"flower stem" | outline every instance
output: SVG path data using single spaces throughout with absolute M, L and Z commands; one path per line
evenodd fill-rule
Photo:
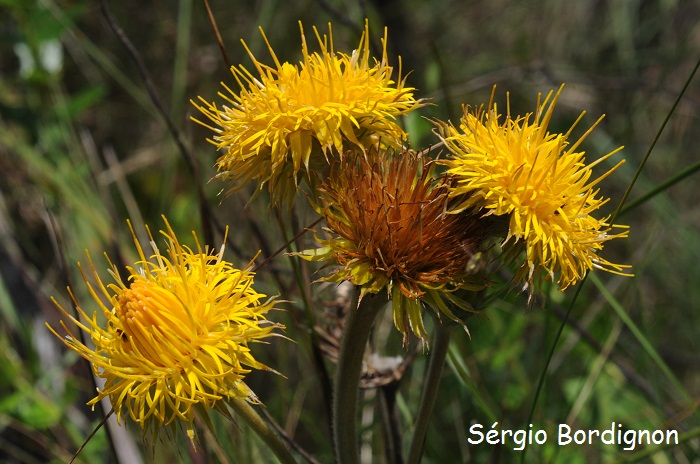
M 364 297 L 358 307 L 360 288 L 356 287 L 348 314 L 346 318 L 341 343 L 335 380 L 335 395 L 333 405 L 333 431 L 336 456 L 338 464 L 357 464 L 359 455 L 357 437 L 357 405 L 359 393 L 359 385 L 365 349 L 375 317 L 387 301 L 385 296 L 369 294 Z
M 380 395 L 380 411 L 382 418 L 384 442 L 386 461 L 389 464 L 399 464 L 403 463 L 401 447 L 401 439 L 398 414 L 396 404 L 396 398 L 399 383 L 392 383 L 378 388 Z
M 453 324 L 435 321 L 434 342 L 431 350 L 429 363 L 419 407 L 415 426 L 407 461 L 407 464 L 416 464 L 420 463 L 429 422 L 437 396 L 438 390 L 448 351 Z
M 227 403 L 234 410 L 238 417 L 242 418 L 248 425 L 263 441 L 273 452 L 282 464 L 297 464 L 286 445 L 278 434 L 262 419 L 248 402 L 244 400 L 232 400 Z

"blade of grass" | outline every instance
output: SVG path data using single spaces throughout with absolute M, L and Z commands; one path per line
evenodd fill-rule
M 282 464 L 296 464 L 295 460 L 283 439 L 277 434 L 276 430 L 268 425 L 248 402 L 244 400 L 232 400 L 227 403 L 238 417 L 244 420 L 245 422 L 269 448 L 279 460 Z
M 178 5 L 176 40 L 172 76 L 172 86 L 170 98 L 170 116 L 174 122 L 180 126 L 187 120 L 183 115 L 187 113 L 184 109 L 184 105 L 187 100 L 186 96 L 187 81 L 191 42 L 192 20 L 193 0 L 179 0 Z M 172 192 L 177 191 L 178 167 L 177 158 L 175 154 L 176 144 L 169 140 L 167 149 L 163 150 L 160 164 L 161 178 L 160 196 L 158 200 L 158 211 L 168 211 L 172 204 Z
M 615 221 L 623 207 L 654 148 L 676 108 L 687 90 L 697 71 L 700 66 L 700 58 L 690 74 L 682 89 L 661 125 L 636 172 L 617 208 L 610 220 L 611 225 Z M 549 365 L 550 365 L 556 347 L 576 301 L 588 277 L 592 273 L 587 273 L 578 285 L 578 286 L 560 326 L 542 372 L 539 378 L 528 420 L 528 423 L 532 423 L 534 413 Z M 528 448 L 526 447 L 521 454 L 520 462 L 524 463 Z
M 142 55 L 117 22 L 110 8 L 108 0 L 100 0 L 100 9 L 109 26 L 117 38 L 127 50 L 136 66 L 152 102 L 158 111 L 160 118 L 165 125 L 187 166 L 195 187 L 195 192 L 197 196 L 203 234 L 206 243 L 214 243 L 213 237 L 212 214 L 199 174 L 199 166 L 186 144 L 180 131 L 173 121 L 161 98 L 148 70 Z
M 578 285 L 564 317 L 555 336 L 554 341 L 550 350 L 546 361 L 539 378 L 535 392 L 527 423 L 532 423 L 536 406 L 541 392 L 548 369 L 550 365 L 559 340 L 566 325 L 575 303 L 588 276 L 587 274 Z M 525 457 L 527 453 L 528 447 L 526 446 L 521 454 L 521 464 L 525 462 Z
M 640 329 L 635 323 L 617 300 L 594 273 L 591 273 L 590 279 L 623 322 L 632 333 L 649 356 L 657 365 L 667 378 L 694 410 L 696 408 L 693 399 L 676 376 L 673 373 Z
M 231 67 L 231 61 L 228 56 L 223 40 L 221 36 L 213 13 L 207 0 L 203 0 L 204 5 L 214 33 L 224 61 L 228 69 Z
M 678 439 L 678 445 L 674 443 L 647 447 L 643 450 L 628 457 L 624 458 L 616 462 L 636 462 L 649 457 L 661 451 L 680 445 L 680 444 L 695 438 L 700 437 L 700 427 L 693 428 L 687 432 L 680 435 Z
M 485 396 L 476 386 L 472 380 L 468 367 L 457 347 L 453 344 L 449 349 L 447 361 L 450 368 L 456 375 L 462 385 L 467 388 L 472 395 L 478 407 L 485 413 L 488 418 L 489 423 L 497 422 L 497 417 L 493 408 L 491 399 Z
M 657 143 L 667 124 L 686 92 L 697 71 L 700 67 L 700 59 L 699 59 L 690 74 L 674 103 L 665 118 L 643 158 L 633 178 L 629 184 L 616 210 L 612 216 L 610 221 L 611 225 L 619 215 L 629 196 L 637 180 Z
M 20 318 L 19 320 L 17 309 L 13 302 L 4 278 L 0 275 L 0 318 L 5 326 L 5 330 L 12 332 L 18 331 L 20 327 Z M 0 195 L 0 203 L 2 199 Z
M 192 18 L 193 0 L 179 0 L 178 11 L 175 60 L 173 67 L 173 80 L 171 98 L 171 117 L 176 121 L 180 120 L 184 102 L 186 101 L 185 94 L 187 78 L 187 68 L 191 42 L 190 37 L 192 22 Z
M 620 335 L 622 327 L 619 319 L 616 320 L 604 345 L 599 352 L 592 364 L 588 375 L 584 384 L 581 388 L 573 405 L 564 423 L 570 424 L 574 422 L 586 403 L 605 365 L 609 361 L 609 357 Z
M 624 214 L 666 190 L 667 189 L 700 170 L 700 162 L 699 162 L 681 171 L 666 181 L 660 184 L 646 193 L 625 205 L 620 211 L 619 216 Z
M 332 389 L 330 377 L 326 368 L 318 339 L 318 335 L 314 328 L 316 325 L 316 317 L 311 300 L 309 280 L 304 278 L 304 273 L 298 259 L 290 254 L 298 250 L 298 241 L 304 233 L 308 232 L 308 228 L 303 229 L 295 235 L 293 239 L 289 240 L 285 224 L 278 210 L 275 215 L 279 228 L 284 240 L 286 248 L 289 254 L 288 258 L 293 270 L 295 282 L 298 288 L 304 310 L 308 327 L 309 347 L 324 398 L 324 404 L 328 418 L 332 417 Z
M 47 8 L 58 22 L 65 27 L 74 40 L 90 58 L 94 60 L 97 64 L 104 71 L 122 87 L 132 98 L 138 104 L 154 118 L 158 118 L 158 113 L 155 106 L 151 102 L 147 94 L 137 83 L 133 81 L 103 52 L 101 48 L 88 38 L 73 22 L 60 6 L 53 1 L 49 0 L 43 0 L 39 3 Z

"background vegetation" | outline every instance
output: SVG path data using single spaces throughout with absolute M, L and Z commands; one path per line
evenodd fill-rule
M 49 294 L 66 303 L 68 282 L 85 299 L 75 264 L 88 248 L 98 261 L 102 249 L 123 263 L 135 258 L 124 219 L 158 228 L 165 213 L 181 237 L 203 232 L 196 193 L 201 187 L 216 223 L 232 226 L 229 258 L 244 266 L 261 248 L 263 260 L 314 219 L 300 207 L 284 229 L 261 195 L 246 208 L 253 187 L 232 197 L 216 196 L 223 185 L 214 179 L 215 149 L 205 141 L 210 132 L 189 120 L 196 111 L 187 101 L 198 96 L 214 100 L 220 81 L 232 82 L 202 2 L 166 0 L 111 2 L 112 13 L 134 45 L 191 158 L 183 157 L 147 90 L 131 54 L 108 26 L 97 0 L 0 0 L 0 462 L 66 462 L 103 416 L 83 405 L 93 394 L 87 366 L 62 348 L 43 325 L 59 318 Z M 622 215 L 618 221 L 631 226 L 630 239 L 610 242 L 603 253 L 609 260 L 634 264 L 634 280 L 596 273 L 584 283 L 559 340 L 531 420 L 530 414 L 539 378 L 575 291 L 560 294 L 552 289 L 546 303 L 528 311 L 525 296 L 517 294 L 484 309 L 484 316 L 470 320 L 471 336 L 455 334 L 427 442 L 425 462 L 513 462 L 523 457 L 510 446 L 468 445 L 468 428 L 473 422 L 513 429 L 545 429 L 551 437 L 546 445 L 529 447 L 526 462 L 607 462 L 630 459 L 658 462 L 699 462 L 700 329 L 700 194 L 692 177 L 698 165 L 700 84 L 696 79 L 685 93 L 631 193 L 631 201 L 657 188 L 657 194 Z M 260 61 L 269 61 L 257 27 L 262 26 L 279 58 L 293 62 L 300 60 L 299 19 L 310 37 L 311 25 L 323 30 L 332 21 L 336 49 L 348 52 L 356 45 L 365 16 L 376 44 L 388 25 L 391 64 L 399 53 L 410 84 L 434 103 L 421 115 L 458 121 L 462 104 L 486 104 L 495 83 L 498 102 L 509 92 L 513 114 L 533 111 L 536 95 L 566 83 L 551 129 L 565 131 L 584 108 L 588 112 L 578 133 L 604 113 L 607 118 L 585 143 L 589 162 L 623 144 L 627 163 L 603 184 L 603 193 L 613 198 L 607 211 L 612 213 L 700 56 L 700 2 L 672 0 L 417 1 L 307 0 L 297 2 L 212 0 L 210 4 L 232 64 L 251 64 L 238 40 L 244 38 Z M 249 377 L 250 385 L 284 429 L 321 462 L 331 461 L 328 419 L 304 303 L 310 288 L 296 283 L 313 281 L 312 269 L 295 267 L 281 255 L 258 272 L 257 289 L 292 301 L 273 317 L 287 325 L 287 337 L 259 347 L 260 357 L 288 378 L 257 372 Z M 574 428 L 606 429 L 613 421 L 631 429 L 678 429 L 683 442 L 653 454 L 592 445 L 557 447 L 554 437 L 557 424 L 566 422 Z M 273 458 L 245 428 L 220 421 L 219 443 L 207 436 L 204 454 L 162 445 L 144 459 L 160 462 L 260 462 Z M 393 334 L 384 348 L 389 355 L 418 354 L 397 390 L 399 418 L 408 437 L 427 357 L 414 343 L 405 350 Z M 131 442 L 141 449 L 137 427 L 98 432 L 78 459 L 84 462 L 116 462 L 110 443 L 125 451 Z M 369 390 L 363 416 L 365 460 L 384 460 L 373 397 L 379 391 Z M 322 319 L 337 297 L 335 287 L 314 286 L 309 306 Z M 417 147 L 434 142 L 430 124 L 418 117 L 404 121 Z M 213 227 L 214 245 L 221 242 L 221 230 Z M 377 329 L 390 332 L 388 319 Z M 296 245 L 311 246 L 309 236 Z

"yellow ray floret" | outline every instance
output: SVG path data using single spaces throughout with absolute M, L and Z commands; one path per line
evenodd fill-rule
M 531 291 L 544 277 L 556 281 L 562 290 L 582 279 L 587 271 L 594 267 L 622 275 L 629 266 L 612 263 L 597 255 L 607 240 L 628 236 L 628 230 L 611 235 L 611 226 L 607 218 L 597 219 L 590 215 L 609 200 L 600 196 L 596 185 L 622 164 L 624 160 L 598 178 L 592 179 L 592 168 L 617 152 L 620 148 L 604 156 L 594 163 L 586 164 L 583 151 L 577 151 L 581 143 L 590 133 L 599 121 L 572 145 L 568 139 L 573 127 L 566 134 L 548 133 L 548 127 L 562 86 L 556 94 L 550 92 L 543 102 L 539 100 L 534 114 L 513 118 L 508 114 L 502 124 L 495 104 L 490 104 L 487 111 L 468 112 L 466 108 L 459 129 L 450 124 L 438 123 L 439 134 L 453 156 L 443 162 L 457 182 L 450 196 L 464 199 L 458 209 L 480 207 L 489 214 L 510 216 L 510 225 L 506 242 L 525 242 L 526 259 L 517 276 Z
M 80 268 L 89 291 L 104 317 L 104 323 L 95 311 L 91 316 L 73 299 L 82 321 L 77 320 L 56 303 L 70 320 L 90 337 L 93 347 L 70 335 L 61 338 L 66 345 L 92 363 L 94 374 L 106 381 L 96 396 L 87 404 L 93 405 L 108 396 L 118 418 L 129 416 L 146 431 L 151 426 L 157 434 L 157 428 L 181 419 L 190 429 L 196 411 L 205 411 L 220 406 L 220 400 L 239 398 L 255 400 L 254 395 L 242 380 L 251 369 L 269 369 L 253 357 L 248 344 L 272 335 L 272 330 L 282 326 L 268 322 L 263 315 L 273 307 L 274 301 L 253 290 L 253 273 L 246 269 L 240 270 L 223 260 L 223 246 L 217 255 L 202 249 L 195 235 L 196 252 L 180 243 L 166 220 L 166 230 L 160 232 L 167 240 L 167 253 L 162 255 L 149 232 L 154 254 L 148 259 L 135 235 L 134 240 L 140 259 L 133 267 L 127 267 L 128 277 L 126 281 L 121 278 L 116 266 L 109 261 L 114 283 L 104 284 L 88 254 L 90 279 Z M 65 323 L 61 321 L 63 328 L 69 333 Z
M 380 140 L 387 145 L 399 146 L 406 137 L 395 118 L 423 105 L 413 97 L 414 88 L 406 87 L 400 71 L 396 82 L 392 78 L 392 67 L 388 65 L 385 34 L 381 60 L 371 59 L 367 24 L 356 50 L 350 55 L 334 51 L 332 32 L 329 23 L 329 35 L 322 38 L 314 27 L 321 52 L 310 53 L 300 22 L 303 60 L 297 65 L 279 61 L 264 34 L 274 65 L 268 66 L 257 60 L 244 44 L 255 66 L 256 76 L 243 66 L 230 68 L 240 91 L 235 91 L 223 84 L 226 91 L 218 94 L 227 102 L 221 107 L 200 97 L 199 104 L 193 102 L 214 124 L 213 143 L 224 152 L 217 161 L 220 177 L 230 181 L 234 189 L 253 179 L 257 180 L 260 187 L 267 183 L 274 204 L 289 200 L 295 192 L 300 173 L 308 172 L 310 165 L 327 161 L 328 157 L 342 153 L 349 145 L 365 149 Z

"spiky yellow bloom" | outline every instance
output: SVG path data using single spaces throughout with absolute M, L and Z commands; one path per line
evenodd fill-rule
M 67 346 L 92 363 L 94 374 L 105 381 L 104 386 L 88 404 L 93 406 L 108 396 L 118 418 L 128 416 L 140 425 L 145 433 L 150 430 L 157 434 L 160 427 L 184 422 L 191 433 L 195 415 L 214 408 L 227 415 L 222 400 L 239 398 L 256 401 L 255 396 L 242 380 L 251 369 L 269 369 L 253 357 L 249 344 L 272 335 L 272 330 L 281 326 L 267 321 L 263 315 L 273 307 L 274 301 L 253 290 L 253 273 L 246 269 L 240 270 L 223 260 L 223 246 L 218 254 L 203 251 L 195 235 L 196 251 L 180 244 L 166 219 L 167 230 L 160 233 L 168 240 L 167 254 L 161 254 L 149 232 L 153 254 L 148 260 L 135 234 L 134 240 L 140 259 L 133 267 L 127 267 L 128 280 L 122 280 L 118 269 L 107 257 L 114 282 L 104 285 L 88 254 L 90 270 L 96 284 L 92 284 L 81 268 L 88 289 L 106 322 L 101 322 L 95 311 L 91 316 L 73 299 L 82 321 L 73 317 L 56 303 L 66 316 L 81 330 L 89 335 L 94 348 L 69 335 L 60 338 Z M 61 321 L 63 328 L 69 333 L 65 323 Z M 49 327 L 54 334 L 60 337 L 54 329 Z
M 361 295 L 380 292 L 385 287 L 391 296 L 394 322 L 406 341 L 409 328 L 420 338 L 427 338 L 421 315 L 421 302 L 459 323 L 464 324 L 450 309 L 447 302 L 469 312 L 474 310 L 452 292 L 457 289 L 475 290 L 483 287 L 486 281 L 473 272 L 481 244 L 489 233 L 488 221 L 481 221 L 469 211 L 458 214 L 446 214 L 449 180 L 433 180 L 434 164 L 422 153 L 407 151 L 389 153 L 374 149 L 364 153 L 348 153 L 335 165 L 327 180 L 319 189 L 320 202 L 315 206 L 319 213 L 325 216 L 327 239 L 315 237 L 322 247 L 305 251 L 299 254 L 304 259 L 340 265 L 325 280 L 334 282 L 346 280 L 361 287 Z
M 310 54 L 300 22 L 303 59 L 299 64 L 281 63 L 261 30 L 275 65 L 270 67 L 257 60 L 243 42 L 255 66 L 257 78 L 243 66 L 230 68 L 241 92 L 237 93 L 224 84 L 227 93 L 218 93 L 227 103 L 221 107 L 200 97 L 201 105 L 193 102 L 215 125 L 213 143 L 224 152 L 217 161 L 220 177 L 230 181 L 234 189 L 255 178 L 260 187 L 267 183 L 273 204 L 289 203 L 296 189 L 300 173 L 308 172 L 311 165 L 323 166 L 331 156 L 341 154 L 350 146 L 366 148 L 380 140 L 389 146 L 399 146 L 407 136 L 397 123 L 396 117 L 423 105 L 412 96 L 415 89 L 406 86 L 400 70 L 396 81 L 392 80 L 392 67 L 388 65 L 385 33 L 381 60 L 370 58 L 369 33 L 367 24 L 357 49 L 350 55 L 335 51 L 330 23 L 328 36 L 321 37 L 315 27 L 314 31 L 321 50 Z
M 612 263 L 597 255 L 607 240 L 628 236 L 628 230 L 615 234 L 610 233 L 611 227 L 626 227 L 607 223 L 609 217 L 597 219 L 590 215 L 607 202 L 594 187 L 624 162 L 620 162 L 601 176 L 591 180 L 592 168 L 619 151 L 621 147 L 590 164 L 585 164 L 584 151 L 577 151 L 580 145 L 602 118 L 572 145 L 567 138 L 584 113 L 566 134 L 549 133 L 548 128 L 556 102 L 563 87 L 552 97 L 553 91 L 541 102 L 539 96 L 535 113 L 512 119 L 509 113 L 501 124 L 496 104 L 489 104 L 489 111 L 465 112 L 459 130 L 450 124 L 438 123 L 440 135 L 453 156 L 443 162 L 457 181 L 450 196 L 465 198 L 458 209 L 481 207 L 489 214 L 509 216 L 510 224 L 505 243 L 524 242 L 526 259 L 516 277 L 532 293 L 546 277 L 555 281 L 562 290 L 582 279 L 588 270 L 596 268 L 623 275 L 628 266 Z

